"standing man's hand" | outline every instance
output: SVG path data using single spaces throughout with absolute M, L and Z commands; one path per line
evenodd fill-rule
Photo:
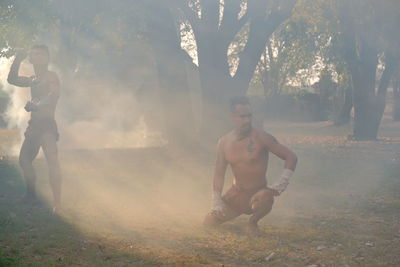
M 31 101 L 28 101 L 25 106 L 24 108 L 27 112 L 31 112 L 36 111 L 40 108 L 38 106 L 35 102 Z

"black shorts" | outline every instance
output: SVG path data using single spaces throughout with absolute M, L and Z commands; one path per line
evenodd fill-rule
M 254 195 L 261 190 L 268 188 L 264 186 L 252 189 L 243 189 L 235 185 L 234 185 L 223 195 L 223 200 L 228 207 L 237 212 L 241 214 L 252 214 L 253 212 L 252 208 L 251 207 L 251 200 Z
M 51 118 L 46 118 L 44 119 L 32 119 L 28 122 L 28 126 L 24 134 L 26 139 L 27 138 L 34 138 L 32 139 L 40 138 L 46 133 L 50 133 L 55 135 L 57 142 L 59 138 L 58 128 L 55 120 Z

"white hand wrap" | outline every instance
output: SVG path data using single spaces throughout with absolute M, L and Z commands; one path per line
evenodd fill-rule
M 275 190 L 280 194 L 286 189 L 289 183 L 289 180 L 292 175 L 293 175 L 293 171 L 289 169 L 284 169 L 279 180 L 272 185 L 271 188 Z
M 214 191 L 213 192 L 212 197 L 213 203 L 212 210 L 215 211 L 221 212 L 223 211 L 224 203 L 221 196 L 221 193 Z

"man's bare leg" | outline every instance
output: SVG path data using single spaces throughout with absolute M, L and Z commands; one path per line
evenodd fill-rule
M 271 211 L 274 200 L 274 195 L 272 190 L 268 189 L 262 189 L 254 195 L 250 201 L 251 207 L 253 211 L 253 215 L 249 218 L 248 229 L 249 234 L 254 235 L 259 235 L 263 232 L 259 229 L 258 225 L 258 221 L 265 216 Z
M 58 158 L 57 143 L 55 135 L 50 133 L 45 133 L 42 138 L 42 147 L 47 163 L 49 171 L 49 179 L 53 195 L 54 200 L 53 205 L 53 212 L 58 213 L 61 207 L 61 186 L 62 182 L 61 171 L 59 162 Z
M 22 169 L 23 175 L 26 182 L 26 194 L 24 200 L 28 202 L 32 202 L 36 201 L 36 189 L 35 191 L 36 174 L 33 165 L 33 161 L 36 157 L 38 153 L 40 148 L 40 144 L 37 140 L 30 138 L 25 138 L 25 139 L 22 145 L 19 157 L 19 163 Z

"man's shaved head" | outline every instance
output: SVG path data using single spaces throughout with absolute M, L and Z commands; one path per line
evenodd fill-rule
M 49 49 L 46 45 L 40 44 L 39 45 L 35 45 L 31 47 L 30 55 L 29 59 L 31 64 L 38 66 L 46 66 L 49 64 L 49 60 L 50 56 Z
M 235 96 L 230 99 L 229 106 L 231 112 L 235 112 L 236 110 L 236 106 L 239 105 L 250 105 L 248 98 L 244 96 Z
M 50 55 L 50 54 L 48 46 L 43 44 L 36 44 L 38 45 L 33 45 L 31 48 L 31 50 L 41 50 L 45 52 L 49 57 Z
M 245 134 L 250 132 L 252 127 L 251 125 L 252 123 L 252 114 L 250 104 L 248 99 L 244 96 L 238 96 L 240 97 L 235 97 L 231 98 L 230 103 L 230 113 L 231 121 L 235 127 L 236 131 L 241 134 Z

